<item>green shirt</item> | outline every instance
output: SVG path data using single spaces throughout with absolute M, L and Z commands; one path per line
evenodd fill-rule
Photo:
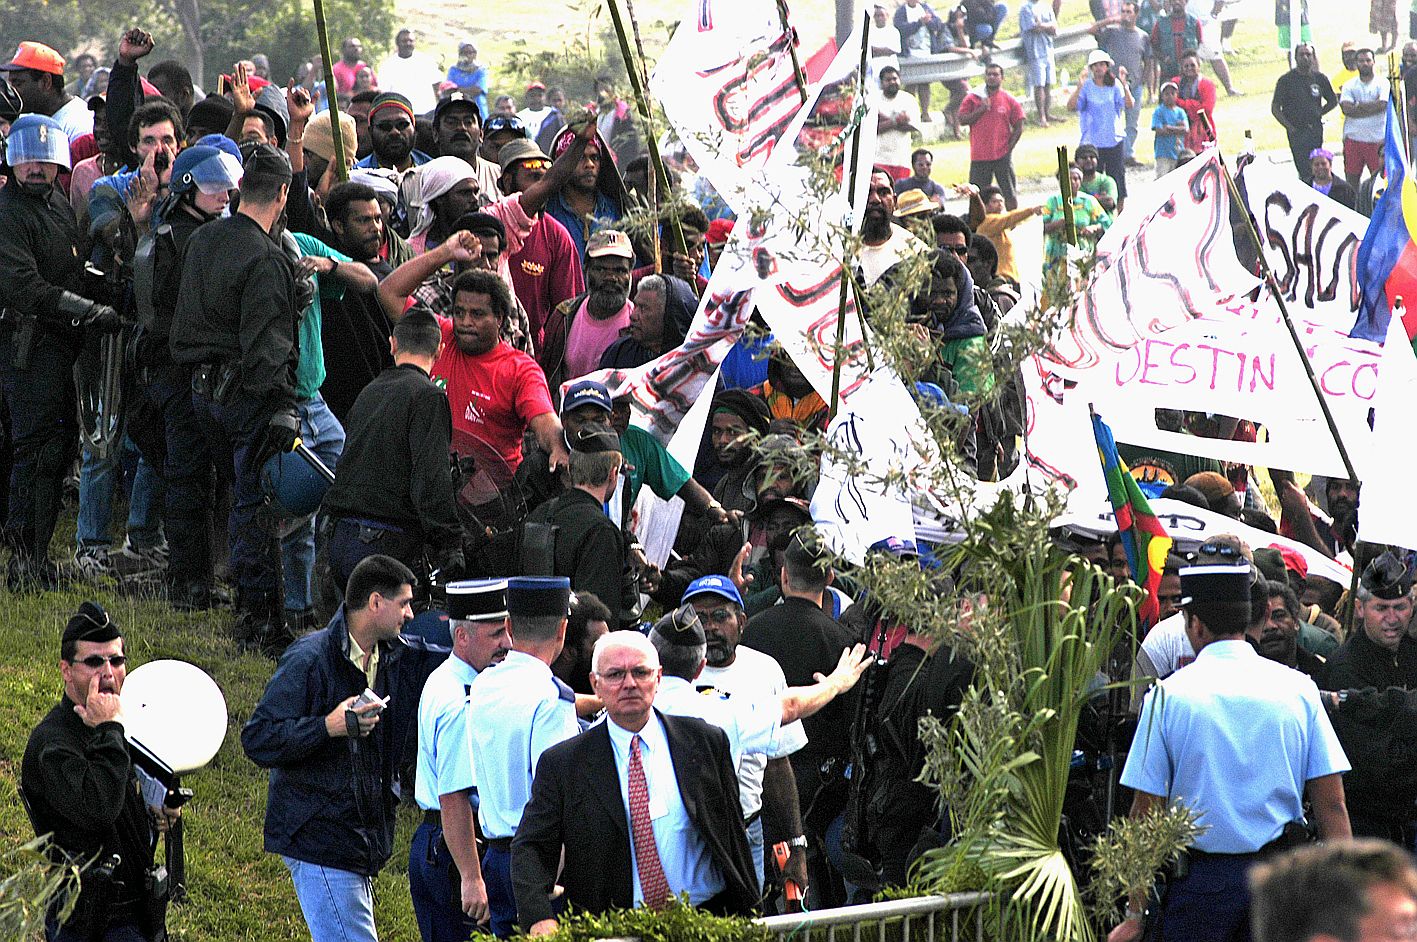
M 990 351 L 985 336 L 967 338 L 956 338 L 942 342 L 940 350 L 942 362 L 950 368 L 953 378 L 963 392 L 985 394 L 991 392 L 995 384 L 990 362 Z
M 312 301 L 303 313 L 300 321 L 298 339 L 300 352 L 296 370 L 295 384 L 297 398 L 303 400 L 312 398 L 318 393 L 326 375 L 322 342 L 322 316 L 321 301 L 324 296 L 337 301 L 344 296 L 344 284 L 334 277 L 326 277 L 316 274 L 315 278 L 317 290 Z M 311 236 L 303 233 L 293 233 L 303 256 L 325 258 L 341 263 L 351 263 L 352 259 Z
M 1117 196 L 1117 186 L 1115 180 L 1105 173 L 1098 171 L 1090 182 L 1084 179 L 1080 188 L 1082 192 L 1097 198 L 1100 205 L 1102 196 L 1110 197 L 1115 207 Z
M 690 473 L 671 456 L 660 442 L 651 433 L 631 424 L 621 436 L 621 445 L 629 479 L 630 490 L 628 496 L 629 504 L 634 503 L 642 486 L 647 482 L 660 498 L 668 500 L 677 495 L 691 477 Z
M 1074 224 L 1080 229 L 1093 226 L 1110 227 L 1111 218 L 1093 196 L 1083 193 L 1074 195 L 1072 202 L 1072 213 Z M 1048 261 L 1066 260 L 1067 255 L 1067 244 L 1063 237 L 1063 230 L 1045 234 L 1045 256 Z M 1062 195 L 1054 194 L 1046 200 L 1043 220 L 1045 224 L 1063 219 Z M 1095 240 L 1079 236 L 1080 248 L 1085 248 L 1094 244 Z

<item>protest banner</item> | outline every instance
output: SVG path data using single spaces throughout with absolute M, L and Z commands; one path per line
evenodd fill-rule
M 1242 171 L 1241 178 L 1250 210 L 1256 221 L 1276 285 L 1297 318 L 1305 318 L 1347 333 L 1360 310 L 1361 287 L 1357 270 L 1357 253 L 1369 220 L 1310 187 L 1293 175 L 1292 169 L 1258 161 Z
M 1417 549 L 1417 503 L 1411 499 L 1411 473 L 1405 459 L 1411 452 L 1410 410 L 1417 401 L 1417 360 L 1400 316 L 1392 316 L 1389 322 L 1387 339 L 1382 351 L 1381 382 L 1375 401 L 1375 423 L 1369 443 L 1368 460 L 1364 465 L 1358 538 L 1365 541 Z

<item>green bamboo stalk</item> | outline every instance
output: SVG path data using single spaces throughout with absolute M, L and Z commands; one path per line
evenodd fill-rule
M 846 267 L 842 265 L 836 331 L 833 352 L 832 384 L 830 406 L 830 416 L 834 418 L 838 411 L 840 396 L 840 377 L 845 336 L 846 309 L 852 278 Z M 869 14 L 863 14 L 864 26 L 858 71 L 857 106 L 863 106 L 866 99 L 867 63 L 869 48 Z M 862 131 L 859 125 L 852 141 L 848 178 L 847 199 L 853 211 L 859 170 Z M 863 343 L 866 342 L 863 326 Z
M 323 4 L 322 0 L 313 0 L 316 30 L 324 63 L 324 76 L 328 106 L 330 112 L 334 153 L 333 157 L 339 182 L 348 181 L 348 168 L 345 159 L 338 101 L 338 83 L 333 74 L 333 62 Z

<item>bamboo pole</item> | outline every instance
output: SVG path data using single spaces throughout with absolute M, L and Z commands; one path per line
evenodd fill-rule
M 341 182 L 348 181 L 348 167 L 345 159 L 338 101 L 338 82 L 333 73 L 333 62 L 324 11 L 323 0 L 313 0 L 316 28 L 322 56 L 324 60 L 324 76 L 327 100 L 333 130 L 332 139 L 337 178 Z
M 842 265 L 840 277 L 840 285 L 836 332 L 834 344 L 830 414 L 833 418 L 838 412 L 840 396 L 840 378 L 845 337 L 846 307 L 853 280 L 851 273 Z M 869 48 L 869 14 L 865 14 L 859 65 L 856 105 L 863 106 L 867 95 L 867 63 Z M 859 171 L 862 132 L 859 126 L 853 138 L 849 165 L 847 198 L 849 205 L 853 211 Z M 863 325 L 863 343 L 865 343 L 865 334 Z M 870 353 L 867 346 L 868 358 Z

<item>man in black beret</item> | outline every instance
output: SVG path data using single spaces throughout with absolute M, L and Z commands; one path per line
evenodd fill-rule
M 145 806 L 124 736 L 120 698 L 127 666 L 121 629 L 103 608 L 94 602 L 84 602 L 66 625 L 61 638 L 60 671 L 64 684 L 63 696 L 30 735 L 22 763 L 21 791 L 37 835 L 52 834 L 53 846 L 82 867 L 79 903 L 68 919 L 60 925 L 57 907 L 46 918 L 46 938 L 54 942 L 87 942 L 94 939 L 154 940 L 162 929 L 165 901 L 150 900 L 146 888 L 147 873 L 153 865 L 154 828 L 165 830 L 177 810 L 160 813 Z
M 1417 801 L 1417 740 L 1397 719 L 1397 706 L 1381 700 L 1367 710 L 1339 710 L 1333 718 L 1335 728 L 1354 769 L 1344 778 L 1354 835 L 1396 840 L 1409 847 L 1415 835 L 1413 803 Z M 1355 599 L 1354 628 L 1340 648 L 1330 657 L 1319 681 L 1323 690 L 1342 691 L 1371 687 L 1380 692 L 1393 688 L 1405 690 L 1417 689 L 1417 643 L 1407 634 L 1413 611 L 1413 575 L 1403 558 L 1386 551 L 1363 569 Z

